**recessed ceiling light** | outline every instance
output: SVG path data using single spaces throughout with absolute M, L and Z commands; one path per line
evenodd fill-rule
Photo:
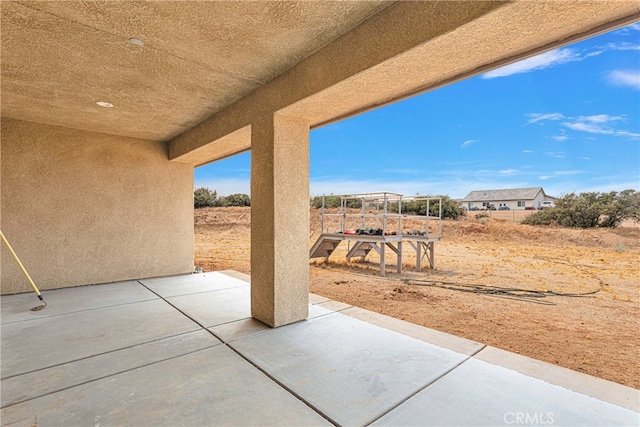
M 140 39 L 136 38 L 129 38 L 128 41 L 133 44 L 137 46 L 142 46 L 144 45 L 144 41 Z
M 114 105 L 110 103 L 102 101 L 99 101 L 95 103 L 101 107 L 110 108 L 114 107 Z

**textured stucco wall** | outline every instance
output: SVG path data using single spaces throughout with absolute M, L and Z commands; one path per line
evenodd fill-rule
M 251 247 L 251 308 L 253 317 L 270 326 L 276 327 L 302 320 L 308 317 L 309 274 L 308 235 L 309 213 L 309 126 L 298 118 L 274 115 L 252 125 L 251 194 L 252 198 Z
M 193 266 L 193 167 L 187 164 L 168 162 L 166 144 L 1 118 L 1 208 L 0 227 L 34 280 L 41 290 L 190 272 Z M 30 291 L 29 286 L 3 245 L 0 277 L 2 294 Z

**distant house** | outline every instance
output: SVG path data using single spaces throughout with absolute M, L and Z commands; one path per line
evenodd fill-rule
M 490 205 L 494 205 L 497 209 L 501 206 L 506 206 L 512 210 L 524 210 L 526 207 L 538 209 L 540 205 L 543 201 L 555 201 L 556 198 L 546 195 L 542 187 L 535 187 L 531 188 L 505 189 L 472 191 L 467 196 L 460 200 L 461 206 L 470 209 L 474 206 L 484 210 Z

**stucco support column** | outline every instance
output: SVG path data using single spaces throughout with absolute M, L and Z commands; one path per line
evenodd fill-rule
M 309 125 L 306 121 L 277 114 L 252 124 L 251 192 L 252 206 L 251 235 L 251 305 L 252 317 L 272 327 L 277 327 L 305 319 L 308 315 L 309 269 L 308 251 L 309 247 Z

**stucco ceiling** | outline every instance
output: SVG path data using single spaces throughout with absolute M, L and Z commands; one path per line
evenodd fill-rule
M 1 1 L 1 116 L 25 120 L 151 140 L 168 141 L 261 86 L 386 7 L 390 2 L 368 1 L 204 1 L 182 2 L 160 1 L 141 2 Z M 97 105 L 97 100 L 113 104 L 114 108 L 104 108 Z M 130 43 L 130 37 L 144 41 L 143 47 Z

